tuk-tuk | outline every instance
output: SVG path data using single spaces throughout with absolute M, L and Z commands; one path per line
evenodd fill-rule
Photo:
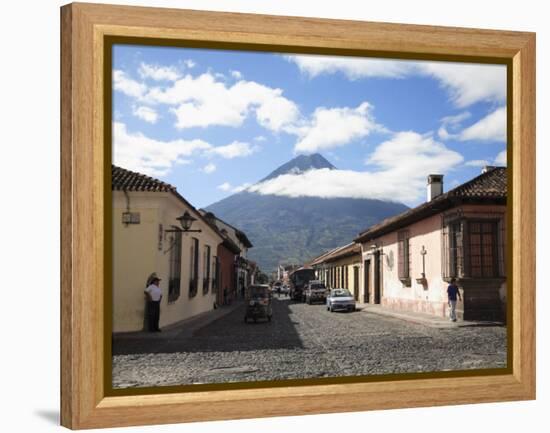
M 246 310 L 244 320 L 247 324 L 250 317 L 255 323 L 260 318 L 264 318 L 271 322 L 272 315 L 271 292 L 269 285 L 250 285 L 247 290 L 245 298 Z

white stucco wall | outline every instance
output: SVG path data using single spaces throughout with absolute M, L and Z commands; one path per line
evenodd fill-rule
M 208 293 L 203 294 L 203 256 L 205 245 L 211 246 L 211 264 L 221 239 L 212 228 L 199 219 L 193 223 L 192 229 L 201 229 L 202 233 L 183 233 L 182 238 L 182 258 L 180 296 L 173 302 L 168 302 L 169 267 L 171 238 L 172 234 L 164 231 L 178 225 L 177 217 L 187 210 L 197 218 L 197 214 L 171 193 L 147 192 L 130 192 L 130 211 L 140 213 L 140 224 L 130 224 L 126 226 L 122 223 L 122 214 L 126 209 L 126 198 L 122 192 L 113 191 L 113 332 L 137 331 L 143 329 L 145 300 L 143 292 L 148 276 L 155 271 L 162 280 L 160 286 L 163 292 L 161 305 L 160 326 L 163 327 L 212 309 L 216 298 L 210 283 Z M 198 289 L 195 297 L 189 298 L 190 259 L 191 240 L 195 236 L 199 241 Z M 158 226 L 162 224 L 162 233 Z

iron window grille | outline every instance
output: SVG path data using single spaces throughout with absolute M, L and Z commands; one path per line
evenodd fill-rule
M 182 233 L 179 229 L 173 232 L 171 239 L 171 244 L 169 262 L 168 300 L 168 302 L 174 302 L 180 297 L 181 279 L 182 246 Z
M 197 294 L 198 286 L 199 252 L 199 242 L 197 238 L 191 238 L 190 265 L 190 271 L 189 292 L 189 296 L 193 297 Z
M 403 230 L 398 232 L 398 277 L 404 286 L 411 287 L 410 262 L 410 235 L 408 230 Z
M 498 214 L 473 214 L 467 215 L 462 215 L 458 218 L 445 221 L 442 230 L 443 278 L 448 281 L 452 278 L 505 278 L 505 224 L 504 217 Z
M 203 274 L 203 294 L 207 294 L 209 292 L 210 284 L 210 277 L 211 269 L 210 265 L 211 257 L 211 250 L 210 246 L 206 245 L 205 246 L 204 250 L 203 267 L 204 267 Z

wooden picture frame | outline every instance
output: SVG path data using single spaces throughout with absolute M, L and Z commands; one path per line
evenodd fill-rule
M 531 33 L 303 18 L 75 3 L 61 7 L 61 216 L 61 424 L 74 429 L 293 415 L 531 399 L 535 399 L 535 35 Z M 512 170 L 509 195 L 513 246 L 511 252 L 509 331 L 510 365 L 507 374 L 483 374 L 390 380 L 383 377 L 370 381 L 297 386 L 257 387 L 177 393 L 107 396 L 105 390 L 105 299 L 103 283 L 106 267 L 106 254 L 104 250 L 105 195 L 110 186 L 105 180 L 104 82 L 111 77 L 105 73 L 105 39 L 114 37 L 155 38 L 168 43 L 182 41 L 197 47 L 222 47 L 305 53 L 342 54 L 420 59 L 493 62 L 509 64 L 508 93 L 508 163 Z

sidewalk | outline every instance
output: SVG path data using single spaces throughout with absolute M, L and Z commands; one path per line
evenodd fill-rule
M 231 305 L 221 306 L 215 309 L 204 312 L 187 319 L 175 323 L 162 328 L 162 332 L 155 332 L 139 331 L 133 332 L 113 333 L 113 340 L 118 342 L 130 340 L 170 340 L 176 337 L 190 337 L 197 330 L 234 311 L 245 303 L 243 300 L 236 300 Z
M 387 307 L 384 307 L 379 304 L 371 304 L 357 303 L 357 309 L 366 314 L 372 314 L 399 319 L 412 323 L 420 324 L 435 328 L 451 328 L 472 327 L 495 326 L 504 326 L 504 324 L 500 322 L 486 321 L 469 321 L 459 320 L 453 322 L 446 318 L 423 313 L 404 311 L 394 310 Z

